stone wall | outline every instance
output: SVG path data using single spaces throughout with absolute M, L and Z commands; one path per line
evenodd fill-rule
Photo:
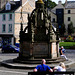
M 51 54 L 52 58 L 56 58 L 57 56 L 56 46 L 56 42 L 53 42 L 51 46 L 52 47 L 51 49 L 51 53 L 52 55 Z
M 27 57 L 32 57 L 33 55 L 34 59 L 36 57 L 37 58 L 41 57 L 39 58 L 45 58 L 46 57 L 50 58 L 49 55 L 50 54 L 51 56 L 51 58 L 56 58 L 57 56 L 56 46 L 56 42 L 51 43 L 50 45 L 47 43 L 32 43 L 28 42 L 25 42 L 21 43 L 21 45 L 20 50 L 22 54 L 22 56 Z M 50 53 L 49 53 L 49 52 L 50 52 Z
M 34 43 L 33 49 L 33 53 L 34 57 L 47 57 L 48 55 L 48 44 L 46 43 Z

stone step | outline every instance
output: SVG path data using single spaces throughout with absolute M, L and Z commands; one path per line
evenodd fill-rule
M 13 59 L 13 62 L 17 63 L 30 64 L 40 64 L 42 59 L 35 59 L 31 60 L 33 59 L 27 60 L 25 60 Z M 61 58 L 57 58 L 59 59 L 46 59 L 46 64 L 58 63 L 61 62 L 65 61 L 65 59 Z

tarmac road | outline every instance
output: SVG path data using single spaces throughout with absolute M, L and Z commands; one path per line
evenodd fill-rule
M 28 71 L 29 72 L 33 71 L 31 70 L 19 69 L 13 69 L 7 68 L 0 66 L 0 75 L 28 75 Z
M 75 50 L 69 50 L 71 49 L 67 50 L 66 51 L 65 55 L 69 58 L 68 59 L 73 61 L 74 63 L 74 64 L 71 65 L 70 68 L 66 69 L 69 71 L 74 71 L 75 72 Z
M 0 75 L 28 75 L 28 72 L 34 71 L 32 70 L 20 69 L 13 69 L 4 67 L 0 65 Z M 0 48 L 0 62 L 5 61 L 3 60 L 13 59 L 17 57 L 18 57 L 19 54 L 17 53 L 2 53 Z
M 28 75 L 28 72 L 32 72 L 34 70 L 32 69 L 33 70 L 20 69 L 12 69 L 1 66 L 0 67 L 0 75 Z M 18 55 L 18 53 L 1 53 L 0 51 L 0 61 L 11 59 L 16 58 Z M 75 50 L 66 50 L 66 53 L 65 54 L 69 60 L 71 60 L 75 62 Z M 67 70 L 68 71 L 74 71 L 75 73 L 75 64 L 71 65 Z

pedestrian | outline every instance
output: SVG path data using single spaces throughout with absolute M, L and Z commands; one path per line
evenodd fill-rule
M 42 58 L 41 65 L 39 65 L 32 71 L 34 72 L 38 72 L 36 71 L 41 72 L 53 72 L 53 71 L 47 64 L 46 66 L 46 61 L 47 60 L 43 59 Z
M 66 70 L 65 64 L 62 62 L 61 63 L 60 61 L 59 66 L 54 67 L 53 70 L 54 72 L 56 70 L 58 72 L 65 72 Z
M 68 59 L 65 54 L 64 54 L 62 50 L 63 48 L 63 46 L 61 46 L 61 48 L 59 50 L 60 56 L 65 58 L 67 61 Z

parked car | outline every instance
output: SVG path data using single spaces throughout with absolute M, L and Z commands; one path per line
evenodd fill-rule
M 0 42 L 0 47 L 1 49 L 2 45 Z
M 20 50 L 20 48 L 14 45 L 6 45 L 2 47 L 2 53 L 6 52 L 10 53 L 8 52 L 19 52 Z

